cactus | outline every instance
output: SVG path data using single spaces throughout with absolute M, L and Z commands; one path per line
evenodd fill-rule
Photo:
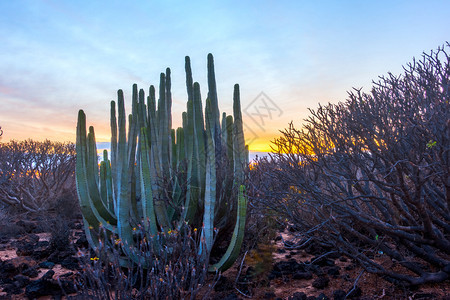
M 229 268 L 238 257 L 244 234 L 247 204 L 243 185 L 245 165 L 248 161 L 248 151 L 245 146 L 240 105 L 239 86 L 235 84 L 233 96 L 233 117 L 224 113 L 220 124 L 213 56 L 208 54 L 208 96 L 203 114 L 199 83 L 193 82 L 189 56 L 185 60 L 187 97 L 187 111 L 183 113 L 183 125 L 175 130 L 172 126 L 171 106 L 172 102 L 170 68 L 160 75 L 159 98 L 156 102 L 155 89 L 152 85 L 145 103 L 144 91 L 133 84 L 132 97 L 132 111 L 128 118 L 127 127 L 123 92 L 118 90 L 117 111 L 115 101 L 111 102 L 110 120 L 111 130 L 111 153 L 103 152 L 103 159 L 98 168 L 94 129 L 86 130 L 86 116 L 81 109 L 78 115 L 76 150 L 77 154 L 76 177 L 78 196 L 84 220 L 86 235 L 93 249 L 98 246 L 100 228 L 105 229 L 109 235 L 121 239 L 123 252 L 136 263 L 143 263 L 143 258 L 136 257 L 133 250 L 137 245 L 137 238 L 133 228 L 142 223 L 149 235 L 157 237 L 159 233 L 178 229 L 183 224 L 189 223 L 193 228 L 202 227 L 199 254 L 207 260 L 218 235 L 224 228 L 230 228 L 235 220 L 234 229 L 228 249 L 220 260 L 208 269 L 212 272 Z M 235 219 L 232 213 L 238 214 Z

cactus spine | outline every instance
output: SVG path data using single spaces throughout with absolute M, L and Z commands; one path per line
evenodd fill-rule
M 132 250 L 136 242 L 132 228 L 144 220 L 145 231 L 156 237 L 160 231 L 169 232 L 185 222 L 196 228 L 202 226 L 201 236 L 205 246 L 200 250 L 206 259 L 212 250 L 216 232 L 232 224 L 231 212 L 235 212 L 237 216 L 229 247 L 219 262 L 210 267 L 210 271 L 224 270 L 230 267 L 238 256 L 243 238 L 247 204 L 243 186 L 245 165 L 248 160 L 242 127 L 242 117 L 240 109 L 239 86 L 235 84 L 233 98 L 233 117 L 224 113 L 220 124 L 213 56 L 208 54 L 208 97 L 203 115 L 200 84 L 193 82 L 189 56 L 185 58 L 186 85 L 188 97 L 187 110 L 183 115 L 183 126 L 174 130 L 172 126 L 171 105 L 171 75 L 169 67 L 160 77 L 159 98 L 156 102 L 155 89 L 152 85 L 146 100 L 143 89 L 138 91 L 137 85 L 133 85 L 132 98 L 132 111 L 128 118 L 127 127 L 123 93 L 119 89 L 117 103 L 113 100 L 110 107 L 111 141 L 111 155 L 105 152 L 98 169 L 94 130 L 92 126 L 86 132 L 86 117 L 83 111 L 79 110 L 77 128 L 77 154 L 76 177 L 78 195 L 84 219 L 86 233 L 93 248 L 97 247 L 100 223 L 112 235 L 117 235 L 123 243 L 123 251 L 137 263 L 141 263 L 141 258 L 135 257 Z

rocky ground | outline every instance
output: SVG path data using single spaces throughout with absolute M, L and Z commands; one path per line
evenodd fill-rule
M 414 289 L 402 289 L 391 284 L 374 275 L 366 273 L 353 262 L 344 256 L 336 255 L 321 257 L 327 250 L 313 243 L 299 250 L 291 250 L 296 247 L 288 242 L 291 236 L 287 230 L 279 233 L 271 245 L 261 246 L 259 250 L 247 252 L 244 259 L 236 263 L 234 267 L 224 273 L 218 281 L 209 297 L 213 299 L 306 299 L 370 299 L 450 299 L 450 282 L 424 286 Z M 18 233 L 16 237 L 11 237 L 6 234 L 0 234 L 0 299 L 66 299 L 77 292 L 73 285 L 80 269 L 77 250 L 88 246 L 82 230 L 81 221 L 67 222 L 63 224 L 53 223 L 50 232 L 39 226 L 41 219 L 36 218 L 32 220 L 15 220 L 8 228 L 14 227 Z M 383 260 L 382 254 L 376 259 Z

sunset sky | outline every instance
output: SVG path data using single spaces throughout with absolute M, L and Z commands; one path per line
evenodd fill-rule
M 246 139 L 252 151 L 267 151 L 269 142 L 292 120 L 298 127 L 308 115 L 308 108 L 316 108 L 319 103 L 344 101 L 348 91 L 355 87 L 369 92 L 372 80 L 389 72 L 400 74 L 403 65 L 450 40 L 450 1 L 310 1 L 87 1 L 16 0 L 0 2 L 0 125 L 4 132 L 1 142 L 31 138 L 36 140 L 75 141 L 75 133 L 77 110 L 84 109 L 89 125 L 94 125 L 99 143 L 109 141 L 109 101 L 116 99 L 117 89 L 123 89 L 129 104 L 132 84 L 136 83 L 147 92 L 151 84 L 158 85 L 159 75 L 167 66 L 172 69 L 173 121 L 175 127 L 181 126 L 181 114 L 186 108 L 184 61 L 186 54 L 191 57 L 194 79 L 201 84 L 203 102 L 207 94 L 206 75 L 206 57 L 208 53 L 214 54 L 220 110 L 232 113 L 232 93 L 235 82 L 240 84 Z

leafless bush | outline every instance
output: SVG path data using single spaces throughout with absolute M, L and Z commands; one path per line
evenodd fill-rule
M 14 206 L 29 212 L 34 212 L 54 208 L 55 201 L 74 192 L 75 188 L 74 172 L 75 168 L 75 148 L 73 144 L 48 141 L 40 142 L 29 140 L 24 141 L 12 141 L 0 144 L 0 203 L 7 206 Z
M 400 76 L 389 75 L 376 81 L 370 95 L 357 90 L 349 92 L 349 99 L 343 103 L 318 107 L 305 122 L 301 129 L 297 129 L 291 124 L 274 143 L 276 153 L 270 159 L 260 160 L 253 173 L 254 184 L 253 189 L 258 205 L 281 213 L 300 230 L 301 237 L 306 239 L 312 237 L 345 253 L 360 263 L 367 271 L 383 275 L 387 279 L 411 285 L 447 280 L 450 273 L 450 109 L 449 101 L 450 59 L 446 51 L 450 47 L 449 43 L 431 54 L 424 54 L 420 61 L 414 60 L 404 68 L 404 74 Z

